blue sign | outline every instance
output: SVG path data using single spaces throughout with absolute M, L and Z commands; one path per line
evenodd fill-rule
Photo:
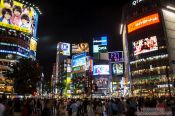
M 124 62 L 123 53 L 123 51 L 115 51 L 113 52 L 109 52 L 109 61 L 112 62 Z
M 72 58 L 72 67 L 82 66 L 86 65 L 86 52 L 84 52 L 82 53 L 77 55 L 73 55 Z
M 67 43 L 62 43 L 61 47 L 62 51 L 63 49 L 64 51 L 69 49 L 69 47 Z
M 101 36 L 103 37 L 94 38 L 93 43 L 93 53 L 103 53 L 107 52 L 107 36 Z

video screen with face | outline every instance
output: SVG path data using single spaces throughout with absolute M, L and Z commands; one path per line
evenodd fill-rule
M 132 42 L 133 46 L 133 49 L 134 55 L 139 55 L 140 54 L 149 52 L 153 51 L 158 50 L 157 37 L 155 36 L 151 36 L 153 37 L 137 40 L 139 41 Z
M 36 11 L 31 7 L 16 1 L 12 0 L 1 0 L 0 7 L 0 26 L 6 27 L 12 29 L 24 32 L 32 34 L 33 36 L 37 36 L 36 35 L 38 20 L 38 15 Z

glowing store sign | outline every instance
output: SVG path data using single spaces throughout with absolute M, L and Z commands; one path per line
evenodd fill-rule
M 160 21 L 158 13 L 156 13 L 151 15 L 150 15 L 139 19 L 129 24 L 128 24 L 127 28 L 128 26 L 128 33 L 130 33 L 136 30 L 140 29 L 144 27 L 149 26 L 153 24 L 159 23 Z
M 132 3 L 133 7 L 134 6 L 143 1 L 144 0 L 134 0 Z
M 163 88 L 168 87 L 168 84 L 164 84 L 160 85 L 157 85 L 158 88 Z M 172 84 L 169 84 L 170 87 L 172 87 Z

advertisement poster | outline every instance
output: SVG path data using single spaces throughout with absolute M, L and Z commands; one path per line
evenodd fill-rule
M 75 54 L 85 52 L 89 52 L 89 44 L 87 43 L 81 43 L 77 44 L 72 44 L 72 53 Z
M 20 31 L 31 34 L 34 36 L 36 36 L 38 20 L 38 15 L 36 11 L 33 8 L 16 1 L 12 0 L 1 0 L 0 7 L 0 26 L 6 27 L 12 29 L 19 31 Z
M 109 75 L 110 74 L 109 69 L 109 65 L 94 65 L 93 74 L 94 75 Z
M 153 37 L 143 39 L 133 42 L 133 47 L 134 55 L 138 55 L 144 53 L 150 52 L 153 51 L 158 50 L 157 37 L 155 36 L 151 36 Z
M 85 66 L 86 64 L 86 52 L 83 52 L 83 53 L 75 55 L 72 56 L 72 67 Z

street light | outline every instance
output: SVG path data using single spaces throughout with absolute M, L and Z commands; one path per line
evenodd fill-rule
M 175 11 L 175 7 L 170 6 L 166 6 L 166 8 L 170 9 Z

